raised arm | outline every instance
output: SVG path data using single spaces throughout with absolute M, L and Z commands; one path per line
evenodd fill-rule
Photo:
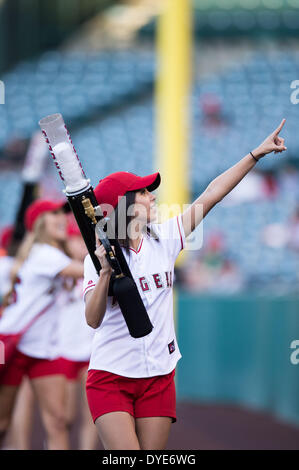
M 281 123 L 274 132 L 273 132 L 254 150 L 243 158 L 233 166 L 217 177 L 210 183 L 206 189 L 192 204 L 182 215 L 182 221 L 186 237 L 193 231 L 211 209 L 227 195 L 246 175 L 255 165 L 259 159 L 272 152 L 279 153 L 287 149 L 284 145 L 284 139 L 278 136 L 285 123 L 285 118 Z

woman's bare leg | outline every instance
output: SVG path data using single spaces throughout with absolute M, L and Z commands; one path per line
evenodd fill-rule
M 13 411 L 9 432 L 9 443 L 14 449 L 21 450 L 27 450 L 31 448 L 32 427 L 33 423 L 34 403 L 35 399 L 31 385 L 27 377 L 25 377 L 19 389 Z
M 2 385 L 0 387 L 0 449 L 3 443 L 4 438 L 9 427 L 18 389 L 20 387 L 16 386 Z
M 72 380 L 66 380 L 66 417 L 68 429 L 71 429 L 72 425 L 73 425 L 76 418 L 77 410 L 77 400 L 78 384 L 76 381 Z
M 99 435 L 105 450 L 140 450 L 139 442 L 135 430 L 135 420 L 129 413 L 118 411 L 116 412 L 106 413 L 98 418 L 95 422 Z
M 67 427 L 66 408 L 66 378 L 62 375 L 52 375 L 33 379 L 32 384 L 38 400 L 42 421 L 44 425 L 47 436 L 48 450 L 69 450 L 69 435 Z
M 172 422 L 172 419 L 167 417 L 148 417 L 144 418 L 136 418 L 136 432 L 139 440 L 140 446 L 142 450 L 164 450 L 166 447 L 171 426 Z
M 87 371 L 87 367 L 80 372 L 79 380 L 80 390 L 80 397 L 79 408 L 81 411 L 81 417 L 79 439 L 79 450 L 93 450 L 97 448 L 98 442 L 98 436 L 96 427 L 92 419 L 88 405 L 86 393 L 86 385 Z

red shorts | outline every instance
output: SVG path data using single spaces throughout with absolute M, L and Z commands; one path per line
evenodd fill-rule
M 146 378 L 129 378 L 105 371 L 99 370 L 89 370 L 86 385 L 86 390 L 89 406 L 94 423 L 97 418 L 106 413 L 117 411 L 124 411 L 130 413 L 134 418 L 164 416 L 171 417 L 174 423 L 176 420 L 176 396 L 174 378 L 175 370 L 168 374 Z
M 68 380 L 78 380 L 80 373 L 83 369 L 88 367 L 89 363 L 89 361 L 74 361 L 64 358 L 60 358 L 62 369 L 65 376 Z
M 17 351 L 14 356 L 10 363 L 6 365 L 0 365 L 0 367 L 6 367 L 0 381 L 0 385 L 9 385 L 16 386 L 20 385 L 24 376 L 27 375 L 30 379 L 34 379 L 39 377 L 60 374 L 64 374 L 61 366 L 61 362 L 59 359 L 51 360 L 34 358 Z

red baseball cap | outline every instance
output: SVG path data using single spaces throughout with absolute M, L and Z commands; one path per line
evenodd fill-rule
M 129 172 L 123 171 L 121 172 L 115 172 L 100 180 L 98 184 L 94 189 L 94 193 L 99 204 L 109 204 L 115 209 L 119 201 L 119 197 L 123 197 L 127 191 L 131 191 L 146 188 L 150 191 L 155 190 L 160 185 L 161 179 L 159 172 L 142 177 L 141 177 Z M 107 216 L 112 210 L 107 210 Z
M 47 212 L 53 212 L 64 208 L 65 204 L 65 201 L 55 201 L 51 200 L 39 199 L 30 204 L 27 209 L 25 213 L 25 225 L 27 230 L 32 231 L 34 225 L 39 216 Z
M 75 219 L 73 217 L 68 220 L 67 229 L 67 235 L 70 237 L 77 236 L 81 236 L 81 233 L 77 223 Z
M 7 250 L 11 242 L 13 234 L 14 228 L 13 226 L 7 226 L 3 228 L 3 229 L 0 236 L 0 247 L 4 249 L 5 250 Z

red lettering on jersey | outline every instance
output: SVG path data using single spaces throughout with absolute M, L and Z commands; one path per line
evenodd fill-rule
M 139 280 L 141 287 L 144 292 L 147 291 L 151 290 L 149 288 L 149 286 L 147 282 L 146 283 L 145 277 L 141 277 L 140 279 L 139 277 Z
M 171 287 L 172 285 L 172 272 L 165 272 L 167 284 L 167 287 Z
M 161 279 L 161 277 L 159 273 L 155 273 L 157 274 L 152 274 L 155 284 L 157 288 L 162 288 L 163 286 Z

